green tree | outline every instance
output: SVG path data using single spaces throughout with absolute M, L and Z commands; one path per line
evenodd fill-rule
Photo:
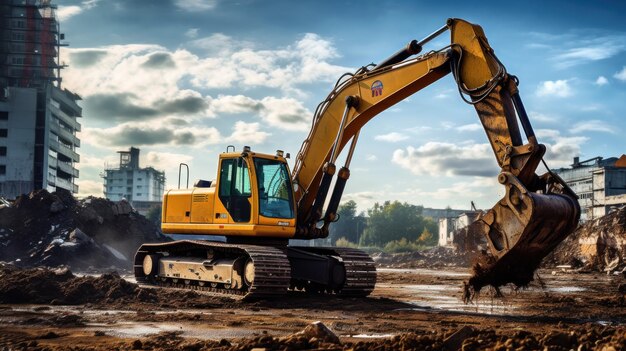
M 339 215 L 339 220 L 330 226 L 330 234 L 331 242 L 334 246 L 338 239 L 343 238 L 348 241 L 355 243 L 358 243 L 358 223 L 359 219 L 356 215 L 357 205 L 355 201 L 351 200 L 339 205 L 337 212 Z
M 426 226 L 419 238 L 418 242 L 426 246 L 433 246 L 437 245 L 438 240 L 437 236 L 432 233 Z
M 361 238 L 360 245 L 372 245 L 382 247 L 392 241 L 396 241 L 400 242 L 403 238 L 410 242 L 417 242 L 426 227 L 431 233 L 437 230 L 433 220 L 425 219 L 422 215 L 423 206 L 417 206 L 406 203 L 394 202 L 387 201 L 381 205 L 377 202 L 368 212 L 369 217 L 367 221 L 367 226 Z

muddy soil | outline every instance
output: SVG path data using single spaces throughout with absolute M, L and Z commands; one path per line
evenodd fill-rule
M 0 306 L 0 349 L 49 350 L 132 350 L 250 350 L 257 347 L 272 350 L 327 349 L 338 350 L 442 350 L 626 350 L 626 280 L 623 276 L 593 273 L 583 274 L 557 270 L 540 270 L 539 275 L 524 291 L 502 288 L 503 297 L 497 298 L 485 288 L 469 305 L 462 302 L 462 282 L 469 278 L 468 268 L 380 268 L 377 288 L 369 298 L 342 298 L 291 293 L 281 299 L 249 301 L 193 292 L 140 287 L 112 273 L 96 276 L 78 276 L 62 271 L 55 272 L 54 285 L 36 287 L 35 281 L 48 281 L 45 271 L 39 275 L 6 267 L 0 281 L 10 281 L 2 286 L 21 286 L 24 297 L 17 301 L 4 300 Z M 71 286 L 86 286 L 79 296 L 88 296 L 81 303 L 68 305 Z M 315 321 L 321 321 L 331 333 L 300 332 Z M 27 282 L 33 275 L 39 278 Z

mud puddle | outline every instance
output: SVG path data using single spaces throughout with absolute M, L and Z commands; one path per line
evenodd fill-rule
M 109 336 L 120 338 L 127 338 L 144 337 L 165 332 L 177 332 L 179 336 L 187 338 L 193 338 L 209 340 L 214 340 L 251 337 L 259 335 L 259 330 L 240 328 L 215 328 L 215 326 L 209 326 L 201 324 L 181 323 L 151 323 L 129 322 L 121 322 L 112 325 L 95 323 L 87 325 L 85 329 L 101 332 Z
M 470 303 L 466 303 L 462 300 L 463 292 L 463 281 L 467 281 L 470 275 L 466 269 L 453 268 L 448 270 L 423 268 L 417 269 L 403 269 L 383 268 L 378 270 L 379 274 L 386 276 L 402 275 L 403 279 L 389 279 L 384 283 L 377 284 L 377 289 L 394 292 L 394 298 L 414 306 L 413 308 L 403 308 L 397 309 L 403 311 L 412 310 L 418 312 L 441 312 L 464 313 L 471 315 L 522 317 L 533 316 L 542 313 L 541 307 L 529 308 L 529 298 L 543 300 L 550 296 L 576 299 L 581 298 L 592 292 L 604 289 L 611 279 L 610 277 L 592 277 L 578 276 L 573 280 L 554 273 L 543 272 L 526 288 L 517 290 L 511 287 L 501 288 L 501 296 L 497 296 L 495 291 L 485 290 L 482 294 L 475 297 Z

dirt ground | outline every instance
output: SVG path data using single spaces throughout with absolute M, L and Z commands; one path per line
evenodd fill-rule
M 37 286 L 41 280 L 4 266 L 4 289 L 0 296 L 0 350 L 90 350 L 133 349 L 156 350 L 251 350 L 255 348 L 271 350 L 325 349 L 344 350 L 395 350 L 400 349 L 443 350 L 626 350 L 626 278 L 622 275 L 568 272 L 560 270 L 541 270 L 533 283 L 522 291 L 502 288 L 503 297 L 495 297 L 486 289 L 469 304 L 462 302 L 463 282 L 469 278 L 468 268 L 379 268 L 377 288 L 369 298 L 339 298 L 332 296 L 316 296 L 293 293 L 281 299 L 249 301 L 187 291 L 166 291 L 150 288 L 139 288 L 116 275 L 76 277 L 65 271 L 55 271 L 57 285 Z M 70 293 L 91 294 L 81 304 L 69 305 L 53 293 L 53 289 L 61 289 L 62 295 Z M 330 330 L 329 334 L 296 334 L 315 321 L 320 321 Z M 27 297 L 33 295 L 45 297 L 37 301 Z M 11 292 L 12 284 L 21 288 Z

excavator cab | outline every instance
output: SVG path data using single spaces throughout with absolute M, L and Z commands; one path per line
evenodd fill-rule
M 243 152 L 227 152 L 220 154 L 216 181 L 208 182 L 210 186 L 194 186 L 193 188 L 169 190 L 164 196 L 162 229 L 164 233 L 196 234 L 203 235 L 223 235 L 235 237 L 259 237 L 292 238 L 295 232 L 295 203 L 290 174 L 286 161 L 281 152 L 274 155 L 252 152 L 249 147 L 244 147 Z

